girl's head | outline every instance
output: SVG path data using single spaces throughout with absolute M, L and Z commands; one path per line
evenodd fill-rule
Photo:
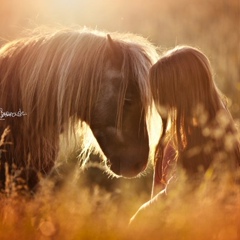
M 185 115 L 186 117 L 190 117 L 197 106 L 202 105 L 210 116 L 216 114 L 214 113 L 219 107 L 219 99 L 218 90 L 214 83 L 210 64 L 208 58 L 201 52 L 195 48 L 187 46 L 178 46 L 169 51 L 155 64 L 153 66 L 150 71 L 150 82 L 154 100 L 160 112 L 162 108 L 174 110 Z

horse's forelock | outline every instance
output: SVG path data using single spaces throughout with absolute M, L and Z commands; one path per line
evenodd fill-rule
M 134 79 L 134 80 L 137 84 L 139 88 L 141 99 L 142 104 L 146 114 L 148 111 L 152 104 L 152 98 L 150 90 L 150 86 L 148 78 L 149 78 L 149 71 L 151 67 L 158 59 L 158 55 L 155 47 L 145 39 L 142 38 L 137 36 L 136 39 L 132 38 L 134 42 L 129 42 L 128 44 L 128 48 L 123 48 L 127 53 L 124 55 L 128 58 L 127 62 L 129 63 L 124 65 L 124 68 L 127 69 L 127 74 L 131 74 Z

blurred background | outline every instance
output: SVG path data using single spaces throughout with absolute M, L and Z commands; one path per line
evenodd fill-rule
M 132 32 L 146 37 L 163 51 L 176 45 L 181 44 L 188 44 L 200 48 L 209 58 L 212 64 L 214 70 L 216 83 L 222 91 L 229 99 L 229 107 L 235 119 L 239 122 L 240 116 L 240 0 L 147 0 L 50 0 L 0 0 L 0 44 L 13 39 L 23 36 L 26 29 L 33 29 L 40 26 L 45 26 L 57 28 L 68 26 L 85 26 L 102 30 L 124 32 Z M 90 172 L 89 180 L 94 177 L 96 182 L 103 185 L 106 184 L 101 176 L 94 172 Z M 146 176 L 140 184 L 144 189 L 151 189 L 150 180 L 146 181 Z M 111 185 L 115 181 L 119 180 L 111 180 Z

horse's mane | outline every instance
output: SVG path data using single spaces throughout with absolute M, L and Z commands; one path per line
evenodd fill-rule
M 31 36 L 15 40 L 4 45 L 0 50 L 0 107 L 7 111 L 13 112 L 18 111 L 20 107 L 28 116 L 21 119 L 22 122 L 21 131 L 25 136 L 31 149 L 35 149 L 39 151 L 39 146 L 33 146 L 37 143 L 36 138 L 42 138 L 49 142 L 48 146 L 55 147 L 51 142 L 59 136 L 65 125 L 65 130 L 73 129 L 80 118 L 87 123 L 91 122 L 90 115 L 90 110 L 98 96 L 99 90 L 101 86 L 103 74 L 106 69 L 106 62 L 108 51 L 107 33 L 94 30 L 84 29 L 77 30 L 67 29 L 50 32 L 40 31 Z M 126 79 L 131 69 L 139 87 L 143 108 L 148 109 L 151 99 L 150 88 L 147 80 L 149 69 L 157 57 L 155 49 L 148 41 L 141 37 L 131 34 L 110 33 L 111 37 L 121 48 L 123 59 L 122 73 Z

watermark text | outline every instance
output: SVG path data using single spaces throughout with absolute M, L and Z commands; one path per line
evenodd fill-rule
M 4 111 L 1 107 L 0 110 L 0 121 L 3 120 L 5 120 L 7 118 L 22 117 L 27 115 L 27 113 L 26 113 L 20 109 L 18 110 L 20 111 L 14 112 Z

